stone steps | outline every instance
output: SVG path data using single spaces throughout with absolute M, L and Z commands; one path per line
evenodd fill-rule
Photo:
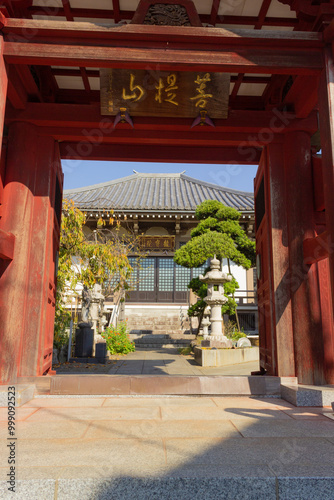
M 97 470 L 90 471 L 88 467 L 76 467 L 78 478 L 67 477 L 55 479 L 50 469 L 43 478 L 18 480 L 15 495 L 19 498 L 43 499 L 48 498 L 58 498 L 62 500 L 71 500 L 101 498 L 126 499 L 134 498 L 134 491 L 136 498 L 142 500 L 152 498 L 158 498 L 162 500 L 172 500 L 178 498 L 185 500 L 191 500 L 199 497 L 197 492 L 203 492 L 200 498 L 211 499 L 219 498 L 230 499 L 246 499 L 287 500 L 306 499 L 310 498 L 328 500 L 332 500 L 333 478 L 309 474 L 305 477 L 282 474 L 278 476 L 267 473 L 254 472 L 254 467 L 242 465 L 240 472 L 236 465 L 237 472 L 233 473 L 229 466 L 229 473 L 217 472 L 219 468 L 225 471 L 224 467 L 215 468 L 212 473 L 213 466 L 204 466 L 198 470 L 193 471 L 188 467 L 181 468 L 181 472 L 173 472 L 166 466 L 162 473 L 159 469 L 162 478 L 152 466 L 152 474 L 129 474 L 126 468 L 117 473 L 112 470 L 108 475 L 102 470 L 99 475 Z M 7 490 L 8 486 L 5 481 L 0 481 L 0 490 L 1 498 L 6 499 L 12 498 Z
M 141 348 L 165 348 L 172 347 L 179 348 L 186 347 L 190 345 L 191 341 L 195 339 L 195 335 L 184 335 L 181 333 L 172 333 L 170 334 L 148 334 L 144 335 L 136 334 L 130 334 L 131 340 L 135 342 L 136 347 Z
M 30 401 L 34 397 L 35 389 L 36 389 L 35 384 L 29 383 L 13 384 L 15 388 L 14 390 L 9 387 L 13 387 L 8 383 L 8 384 L 0 386 L 0 407 L 8 407 L 8 398 L 11 397 L 10 401 L 14 403 L 15 401 L 15 407 L 19 407 Z M 12 395 L 15 394 L 15 396 Z
M 293 386 L 297 383 L 297 379 L 293 377 L 253 376 L 193 375 L 109 375 L 80 375 L 62 374 L 49 377 L 51 395 L 88 395 L 173 395 L 201 395 L 205 396 L 212 395 L 231 395 L 238 396 L 242 395 L 253 396 L 281 396 L 281 384 Z
M 187 307 L 173 306 L 161 306 L 157 307 L 151 306 L 143 306 L 140 309 L 130 305 L 131 306 L 126 306 L 125 313 L 128 329 L 131 334 L 143 335 L 184 334 L 189 328 L 189 319 L 187 315 Z
M 334 386 L 316 386 L 298 385 L 294 385 L 282 384 L 281 389 L 282 396 L 284 399 L 298 407 L 307 406 L 305 407 L 331 406 L 334 402 Z
M 159 338 L 165 337 L 163 338 L 175 337 L 182 338 L 185 336 L 188 338 L 190 334 L 189 330 L 159 330 L 154 332 L 151 330 L 136 330 L 134 329 L 130 331 L 130 337 L 132 338 L 147 337 L 149 336 L 153 338 Z M 190 336 L 195 339 L 195 334 Z

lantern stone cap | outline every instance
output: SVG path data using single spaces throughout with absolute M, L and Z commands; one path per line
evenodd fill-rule
M 232 276 L 228 275 L 229 274 L 222 272 L 220 268 L 221 262 L 216 258 L 216 254 L 213 259 L 210 260 L 210 271 L 207 272 L 204 276 L 202 275 L 199 276 L 199 279 L 204 282 L 210 284 L 222 284 L 228 281 L 232 281 Z

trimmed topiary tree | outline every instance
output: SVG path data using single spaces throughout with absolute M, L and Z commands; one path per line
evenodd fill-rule
M 198 267 L 204 264 L 208 258 L 213 258 L 215 254 L 219 260 L 227 259 L 230 274 L 231 274 L 230 265 L 231 261 L 245 269 L 252 267 L 255 263 L 255 242 L 250 239 L 239 223 L 241 214 L 235 209 L 226 206 L 215 200 L 207 200 L 198 206 L 194 215 L 200 222 L 191 232 L 191 239 L 175 253 L 174 259 L 176 263 L 185 267 Z M 201 320 L 206 304 L 203 299 L 207 294 L 207 285 L 202 283 L 198 278 L 194 278 L 188 285 L 201 300 L 189 308 L 188 316 L 199 316 Z M 225 294 L 228 300 L 222 307 L 222 314 L 236 315 L 236 303 L 234 297 L 234 292 L 239 286 L 234 277 L 231 282 L 224 284 Z

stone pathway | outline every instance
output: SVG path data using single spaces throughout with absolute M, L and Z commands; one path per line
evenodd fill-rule
M 106 365 L 80 364 L 76 363 L 66 364 L 55 368 L 58 374 L 70 373 L 74 374 L 83 373 L 105 373 L 121 375 L 226 375 L 250 375 L 251 372 L 259 369 L 259 362 L 244 363 L 225 367 L 209 367 L 203 368 L 196 363 L 193 356 L 189 355 L 188 356 L 180 355 L 177 349 L 171 348 L 165 348 L 163 349 L 138 349 L 134 352 L 113 360 Z
M 297 408 L 281 399 L 248 397 L 127 397 L 123 396 L 103 397 L 66 397 L 46 396 L 37 397 L 16 410 L 17 424 L 17 485 L 15 494 L 7 491 L 7 408 L 0 408 L 1 463 L 0 472 L 0 498 L 39 500 L 148 500 L 152 499 L 167 500 L 253 500 L 334 500 L 334 426 L 333 413 L 330 408 Z

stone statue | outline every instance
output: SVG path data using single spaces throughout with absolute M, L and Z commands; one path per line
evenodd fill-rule
M 82 299 L 81 318 L 81 322 L 79 326 L 83 326 L 82 327 L 86 326 L 90 327 L 92 324 L 90 320 L 91 318 L 90 310 L 91 308 L 91 303 L 92 299 L 91 292 L 85 285 L 82 291 Z

